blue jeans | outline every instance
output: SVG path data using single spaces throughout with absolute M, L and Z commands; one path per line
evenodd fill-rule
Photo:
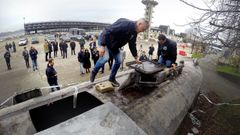
M 34 70 L 37 69 L 37 59 L 32 59 L 32 65 Z
M 84 73 L 83 68 L 83 64 L 84 63 L 80 62 L 80 73 L 83 74 Z
M 168 67 L 171 67 L 173 62 L 170 60 L 164 60 L 160 55 L 160 57 L 158 61 L 159 64 L 164 65 Z
M 115 80 L 115 77 L 120 66 L 122 61 L 122 59 L 120 51 L 116 54 L 113 54 L 110 50 L 109 51 L 107 47 L 105 47 L 105 51 L 104 56 L 99 58 L 92 72 L 94 72 L 96 75 L 101 67 L 102 68 L 103 65 L 108 61 L 109 57 L 109 55 L 112 55 L 115 61 L 113 66 L 111 72 L 109 79 L 110 80 L 112 81 Z

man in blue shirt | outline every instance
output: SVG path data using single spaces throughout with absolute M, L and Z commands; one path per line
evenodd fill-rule
M 144 31 L 148 29 L 149 25 L 148 21 L 144 19 L 140 19 L 136 21 L 132 21 L 124 18 L 120 18 L 114 23 L 105 29 L 99 37 L 100 38 L 100 42 L 99 53 L 100 57 L 95 66 L 91 74 L 90 79 L 91 82 L 94 82 L 95 77 L 101 67 L 106 63 L 109 58 L 109 55 L 112 55 L 115 61 L 115 62 L 112 68 L 109 80 L 112 84 L 115 87 L 119 87 L 120 84 L 116 81 L 115 77 L 120 66 L 122 61 L 121 57 L 120 48 L 127 44 L 128 43 L 129 44 L 129 48 L 131 52 L 137 63 L 140 63 L 139 59 L 137 54 L 136 43 L 137 34 Z

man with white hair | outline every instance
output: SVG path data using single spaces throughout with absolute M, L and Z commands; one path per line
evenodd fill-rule
M 101 67 L 106 63 L 109 58 L 109 55 L 113 56 L 115 62 L 112 68 L 109 80 L 112 84 L 115 87 L 119 87 L 120 84 L 116 81 L 115 77 L 120 66 L 122 62 L 120 50 L 121 46 L 122 47 L 128 43 L 129 47 L 130 50 L 137 63 L 140 63 L 139 58 L 137 54 L 136 43 L 137 34 L 144 31 L 148 29 L 149 25 L 149 22 L 145 19 L 140 19 L 136 21 L 132 21 L 124 18 L 120 18 L 114 23 L 108 27 L 101 33 L 99 37 L 101 39 L 97 40 L 100 41 L 99 53 L 100 57 L 95 66 L 91 74 L 90 79 L 91 82 L 94 82 L 95 77 Z

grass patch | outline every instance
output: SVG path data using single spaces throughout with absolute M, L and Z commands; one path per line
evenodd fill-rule
M 219 107 L 216 115 L 215 118 L 216 121 L 214 121 L 220 125 L 222 124 L 223 125 L 219 127 L 222 128 L 226 128 L 228 129 L 230 133 L 229 134 L 235 135 L 240 134 L 240 106 L 235 106 L 226 105 Z M 240 104 L 240 99 L 236 100 L 229 103 L 237 104 Z
M 200 53 L 193 53 L 192 56 L 192 58 L 203 58 L 204 56 L 204 54 Z
M 217 69 L 215 69 L 219 72 L 221 72 L 236 76 L 240 77 L 240 72 L 238 72 L 237 68 L 232 66 L 224 65 L 226 66 L 217 66 Z

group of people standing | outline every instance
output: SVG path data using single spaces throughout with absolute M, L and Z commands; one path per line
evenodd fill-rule
M 38 66 L 37 61 L 38 51 L 32 46 L 31 45 L 29 52 L 25 46 L 24 49 L 22 53 L 23 59 L 24 57 L 25 63 L 27 68 L 30 68 L 29 60 L 29 56 L 31 58 L 33 71 L 38 70 Z
M 95 38 L 92 38 L 88 48 L 90 49 L 84 48 L 85 41 L 79 41 L 80 46 L 80 50 L 77 56 L 77 59 L 80 64 L 80 75 L 84 74 L 84 68 L 86 73 L 90 73 L 90 81 L 94 83 L 95 77 L 100 69 L 102 69 L 101 73 L 104 73 L 104 66 L 107 61 L 109 64 L 109 68 L 111 72 L 109 79 L 113 86 L 117 87 L 121 85 L 116 81 L 116 75 L 119 68 L 123 68 L 124 60 L 126 56 L 126 53 L 122 47 L 128 43 L 130 51 L 135 59 L 136 63 L 140 64 L 142 60 L 148 59 L 153 60 L 153 53 L 155 49 L 152 44 L 149 48 L 148 58 L 143 50 L 139 58 L 138 53 L 136 46 L 136 42 L 137 34 L 144 31 L 148 29 L 150 23 L 145 19 L 140 19 L 136 21 L 132 21 L 124 18 L 121 18 L 111 25 L 103 30 L 103 32 L 99 34 L 98 39 L 98 47 L 97 47 Z M 51 57 L 51 53 L 54 52 L 54 57 L 58 57 L 57 56 L 58 49 L 60 49 L 63 59 L 67 58 L 67 51 L 68 45 L 65 41 L 61 40 L 59 44 L 55 41 L 49 43 L 46 39 L 44 46 L 43 46 L 45 54 L 45 61 L 48 61 L 46 72 L 47 79 L 50 86 L 58 85 L 57 78 L 57 71 L 53 68 L 54 62 L 53 58 Z M 177 51 L 176 42 L 169 39 L 161 33 L 158 37 L 158 51 L 157 49 L 158 63 L 165 65 L 168 67 L 175 66 Z M 27 68 L 29 68 L 29 55 L 31 58 L 33 67 L 33 71 L 38 70 L 37 59 L 38 51 L 33 47 L 28 51 L 25 46 L 22 55 L 26 63 Z M 76 43 L 73 41 L 70 41 L 71 55 L 76 55 L 75 51 L 76 47 Z M 92 58 L 94 65 L 93 69 L 94 70 L 90 71 L 91 65 L 91 60 Z M 11 58 L 11 56 L 8 50 L 4 56 Z M 115 60 L 113 65 L 113 59 Z M 61 89 L 58 86 L 57 89 Z
M 5 47 L 6 51 L 4 54 L 4 58 L 7 66 L 7 69 L 9 70 L 13 69 L 11 67 L 11 53 L 9 52 L 11 52 L 15 53 L 16 51 L 16 47 L 15 42 L 12 42 L 12 44 L 10 43 L 6 43 Z

